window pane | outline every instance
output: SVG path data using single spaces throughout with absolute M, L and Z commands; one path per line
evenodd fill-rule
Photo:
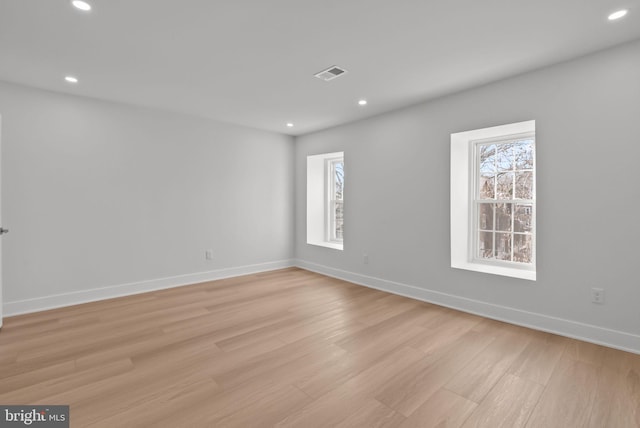
M 496 204 L 496 230 L 503 231 L 511 231 L 512 217 L 512 204 Z
M 514 144 L 513 150 L 515 158 L 515 163 L 516 169 L 532 169 L 533 167 L 534 156 L 533 149 L 533 140 L 531 139 L 529 140 L 525 140 L 519 141 Z
M 478 256 L 481 258 L 493 258 L 493 232 L 479 232 L 479 238 L 478 247 L 479 251 Z
M 532 233 L 532 205 L 521 205 L 516 205 L 514 221 L 514 228 L 515 232 L 519 232 Z
M 492 144 L 490 145 L 479 145 L 480 159 L 479 170 L 482 175 L 492 175 L 496 172 L 495 159 L 495 154 L 496 146 Z
M 480 189 L 479 187 L 480 192 L 479 199 L 495 199 L 495 191 L 494 186 L 495 180 L 495 176 L 491 175 L 486 177 L 483 173 L 480 178 Z
M 513 195 L 513 181 L 514 175 L 510 172 L 505 173 L 499 173 L 497 176 L 497 192 L 496 199 L 512 199 Z
M 478 225 L 479 229 L 486 230 L 494 230 L 493 223 L 493 216 L 494 204 L 480 203 L 478 211 Z
M 533 173 L 529 171 L 527 172 L 517 172 L 515 176 L 516 186 L 516 191 L 515 198 L 524 199 L 533 199 Z
M 334 163 L 335 185 L 335 199 L 339 200 L 343 200 L 344 178 L 344 161 L 338 161 Z
M 338 240 L 343 240 L 344 218 L 344 212 L 343 208 L 344 204 L 343 201 L 335 201 L 335 238 Z
M 498 171 L 504 171 L 513 170 L 514 166 L 513 157 L 513 144 L 508 143 L 505 143 L 497 145 L 496 156 L 496 164 Z
M 496 243 L 495 241 L 496 249 L 496 258 L 500 260 L 504 260 L 511 261 L 511 234 L 505 233 L 496 233 Z
M 528 263 L 532 263 L 532 237 L 529 235 L 519 235 L 515 234 L 514 237 L 514 259 L 513 261 L 517 262 Z

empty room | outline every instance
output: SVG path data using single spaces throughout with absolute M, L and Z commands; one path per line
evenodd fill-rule
M 442 1 L 176 0 L 0 0 L 0 427 L 438 427 L 617 428 L 640 426 L 640 166 L 640 0 Z

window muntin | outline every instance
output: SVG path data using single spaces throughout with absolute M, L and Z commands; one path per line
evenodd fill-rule
M 470 259 L 476 262 L 502 264 L 524 269 L 534 269 L 535 263 L 535 133 L 526 133 L 497 138 L 473 141 L 473 159 L 474 169 L 472 190 L 473 200 L 471 205 L 472 233 L 473 241 L 470 247 Z

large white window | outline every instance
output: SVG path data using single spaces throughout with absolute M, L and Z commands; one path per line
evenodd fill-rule
M 535 179 L 535 120 L 453 134 L 451 138 L 451 257 L 452 267 L 535 280 L 536 214 Z
M 307 243 L 341 250 L 343 249 L 344 226 L 344 152 L 335 152 L 310 156 L 307 157 Z

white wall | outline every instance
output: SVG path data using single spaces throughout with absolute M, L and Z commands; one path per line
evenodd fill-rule
M 0 82 L 0 114 L 2 118 L 2 218 L 11 232 L 3 238 L 3 267 L 5 315 L 131 292 L 287 265 L 293 254 L 293 139 L 287 136 L 234 126 L 203 119 L 43 91 Z M 205 249 L 213 249 L 214 261 L 205 261 Z M 95 290 L 124 284 L 131 284 L 124 287 Z
M 298 138 L 296 146 L 296 255 L 301 266 L 365 284 L 515 322 L 640 352 L 640 166 L 640 41 L 617 48 L 395 112 Z M 538 176 L 538 265 L 536 282 L 508 278 L 450 268 L 449 185 L 450 133 L 536 119 Z M 345 231 L 344 252 L 305 244 L 306 194 L 304 182 L 307 155 L 338 151 L 345 151 Z M 604 287 L 606 294 L 605 305 L 591 304 L 590 287 Z M 363 253 L 369 254 L 369 265 L 363 264 Z
M 287 265 L 295 250 L 298 265 L 353 281 L 515 322 L 640 352 L 639 220 L 640 200 L 640 41 L 601 53 L 374 118 L 298 138 L 296 144 L 288 137 L 186 116 L 36 90 L 0 82 L 0 115 L 2 119 L 2 217 L 11 233 L 3 238 L 5 316 L 20 312 Z M 451 269 L 449 257 L 449 139 L 450 133 L 532 119 L 537 120 L 538 202 L 538 281 L 533 282 Z M 345 243 L 343 252 L 306 244 L 306 155 L 344 151 L 346 162 Z M 605 305 L 590 303 L 590 287 L 606 289 Z M 206 248 L 214 249 L 215 261 L 203 260 Z M 370 264 L 362 264 L 365 251 Z

